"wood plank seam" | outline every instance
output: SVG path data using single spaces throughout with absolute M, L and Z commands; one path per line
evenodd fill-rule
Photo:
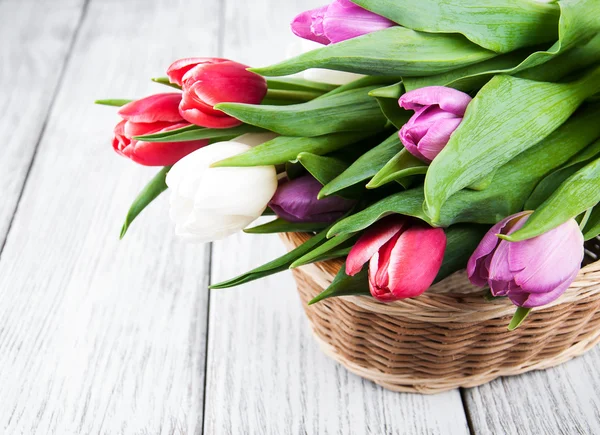
M 48 106 L 40 132 L 35 144 L 31 159 L 27 168 L 20 191 L 5 234 L 0 245 L 0 263 L 2 260 L 2 255 L 12 228 L 16 216 L 18 212 L 20 203 L 26 188 L 28 180 L 37 156 L 39 147 L 43 139 L 50 116 L 53 110 L 56 98 L 62 88 L 64 81 L 64 72 L 66 71 L 72 56 L 73 49 L 78 38 L 79 33 L 88 11 L 88 7 L 90 0 L 84 0 L 80 15 L 75 29 L 73 33 L 63 60 L 59 75 L 53 91 L 50 103 Z

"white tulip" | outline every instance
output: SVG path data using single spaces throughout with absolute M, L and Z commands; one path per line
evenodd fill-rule
M 251 149 L 250 145 L 233 141 L 215 143 L 193 152 L 176 163 L 167 174 L 166 182 L 171 192 L 170 202 L 171 206 L 170 215 L 176 226 L 176 234 L 187 239 L 200 242 L 206 242 L 224 238 L 245 228 L 262 214 L 277 189 L 277 174 L 274 166 L 248 167 L 228 167 L 210 168 L 211 164 Z

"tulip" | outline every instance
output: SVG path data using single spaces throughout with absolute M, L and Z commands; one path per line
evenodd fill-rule
M 402 128 L 399 133 L 400 140 L 410 153 L 424 162 L 429 163 L 439 154 L 449 141 L 450 137 L 462 121 L 466 109 L 472 98 L 467 94 L 457 90 L 441 86 L 432 86 L 414 90 L 402 95 L 399 101 L 400 106 L 407 110 L 414 110 L 415 114 L 410 119 Z
M 233 141 L 212 144 L 190 154 L 175 164 L 167 175 L 166 182 L 171 192 L 170 202 L 171 206 L 170 215 L 176 226 L 176 234 L 187 239 L 200 242 L 206 242 L 223 238 L 243 229 L 255 220 L 262 214 L 277 188 L 277 174 L 274 166 L 242 167 L 228 167 L 210 168 L 213 163 L 249 150 L 251 146 Z
M 526 211 L 505 218 L 490 229 L 484 237 L 468 262 L 467 270 L 470 281 L 475 285 L 482 287 L 488 284 L 493 296 L 507 296 L 515 305 L 526 308 L 538 307 L 549 303 L 561 296 L 574 280 L 579 272 L 584 255 L 583 236 L 575 220 L 572 219 L 556 228 L 535 238 L 517 242 L 510 242 L 497 238 L 499 234 L 510 235 L 523 226 L 532 212 Z
M 179 109 L 180 115 L 186 120 L 199 126 L 211 128 L 228 128 L 240 125 L 242 122 L 214 108 L 215 105 L 224 102 L 231 102 L 251 104 L 260 104 L 267 93 L 267 83 L 263 76 L 247 71 L 247 66 L 226 59 L 212 58 L 185 58 L 175 62 L 167 69 L 167 74 L 171 82 L 182 86 L 183 96 Z
M 367 230 L 358 240 L 349 253 L 346 263 L 346 273 L 351 276 L 356 275 L 369 260 L 369 283 L 372 296 L 381 301 L 388 302 L 399 299 L 415 297 L 423 293 L 431 286 L 441 267 L 446 247 L 446 236 L 442 228 L 433 228 L 397 215 L 393 215 L 385 218 Z
M 284 182 L 278 188 L 275 194 L 268 205 L 276 214 L 279 217 L 290 222 L 330 223 L 338 219 L 355 204 L 355 201 L 342 198 L 338 196 L 332 196 L 319 200 L 317 196 L 322 187 L 321 183 L 311 175 L 305 175 L 296 179 Z
M 388 19 L 367 10 L 347 0 L 335 0 L 328 5 L 306 11 L 300 14 L 292 21 L 291 26 L 293 33 L 302 38 L 310 40 L 326 45 L 343 41 L 397 25 Z
M 208 140 L 202 140 L 179 142 L 148 142 L 135 140 L 133 137 L 173 130 L 190 125 L 180 116 L 178 108 L 182 98 L 180 93 L 165 93 L 150 96 L 124 105 L 118 112 L 123 119 L 114 129 L 113 147 L 116 152 L 140 164 L 150 166 L 166 166 L 171 165 L 190 153 L 208 144 Z

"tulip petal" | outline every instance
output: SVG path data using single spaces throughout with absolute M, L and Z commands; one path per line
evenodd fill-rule
M 252 216 L 246 216 L 226 215 L 219 213 L 213 213 L 202 210 L 194 210 L 189 217 L 184 223 L 176 224 L 176 235 L 195 242 L 208 242 L 221 239 L 231 235 L 250 225 L 256 218 Z
M 326 5 L 321 7 L 306 11 L 296 16 L 292 22 L 291 25 L 292 32 L 299 37 L 313 41 L 322 44 L 327 45 L 330 41 L 324 34 L 322 27 L 322 23 L 323 17 L 329 5 Z
M 441 119 L 431 126 L 423 138 L 419 141 L 418 146 L 419 151 L 430 163 L 440 153 L 448 142 L 452 134 L 460 124 L 462 122 L 462 118 L 453 118 L 449 119 Z
M 571 220 L 546 233 L 528 240 L 517 242 L 502 242 L 510 245 L 508 261 L 514 273 L 516 283 L 525 291 L 532 293 L 548 293 L 564 284 L 574 273 L 579 271 L 584 255 L 583 236 L 575 220 Z
M 348 0 L 335 0 L 328 6 L 323 18 L 323 31 L 328 40 L 332 43 L 336 43 L 397 25 L 386 18 L 365 9 L 355 4 Z
M 123 119 L 137 123 L 174 122 L 182 122 L 183 120 L 179 113 L 178 108 L 182 97 L 182 93 L 162 93 L 157 94 L 131 102 L 121 107 L 118 113 Z
M 511 291 L 508 295 L 509 299 L 516 305 L 526 308 L 534 308 L 548 304 L 559 298 L 569 287 L 576 278 L 578 274 L 578 270 L 573 273 L 553 290 L 545 293 L 530 293 L 526 291 Z
M 397 215 L 392 215 L 381 220 L 371 227 L 361 236 L 353 247 L 348 255 L 346 263 L 346 272 L 348 276 L 353 276 L 360 272 L 364 264 L 370 260 L 379 250 L 387 242 L 397 233 L 403 230 L 407 224 L 404 218 Z
M 167 70 L 167 75 L 169 78 L 170 82 L 182 86 L 183 82 L 183 78 L 186 73 L 197 65 L 202 64 L 216 63 L 223 62 L 227 61 L 227 59 L 217 58 L 202 58 L 197 57 L 193 58 L 186 58 L 180 59 L 172 63 Z
M 462 118 L 468 105 L 472 99 L 468 94 L 454 89 L 442 86 L 430 86 L 428 87 L 420 88 L 406 93 L 400 97 L 399 102 L 400 106 L 407 110 L 414 110 L 416 111 L 425 106 L 437 105 L 443 110 L 451 113 Z
M 430 287 L 438 273 L 443 260 L 446 244 L 446 236 L 443 229 L 427 227 L 418 225 L 409 228 L 400 236 L 391 253 L 388 270 L 389 278 L 389 289 L 396 298 L 408 298 L 420 295 Z

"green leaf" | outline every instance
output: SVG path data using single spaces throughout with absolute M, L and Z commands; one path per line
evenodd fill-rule
M 470 257 L 477 247 L 490 227 L 486 225 L 468 224 L 460 224 L 449 227 L 445 231 L 447 239 L 447 243 L 442 265 L 434 282 L 439 282 L 454 273 L 465 268 Z
M 572 83 L 560 84 L 533 81 L 506 76 L 497 76 L 485 85 L 469 105 L 462 122 L 450 139 L 447 145 L 431 164 L 425 182 L 426 211 L 434 223 L 439 221 L 442 207 L 451 195 L 479 180 L 542 140 L 564 123 L 577 108 L 585 98 L 600 90 L 600 68 L 595 68 L 582 79 Z
M 128 212 L 120 234 L 120 238 L 122 240 L 131 224 L 140 213 L 154 200 L 163 192 L 167 190 L 166 179 L 167 174 L 171 167 L 167 166 L 160 170 L 160 171 L 144 188 L 136 198 L 132 204 Z
M 597 204 L 593 209 L 591 215 L 589 216 L 588 221 L 584 229 L 583 235 L 585 240 L 590 240 L 596 237 L 600 234 L 600 208 Z
M 370 92 L 371 96 L 376 98 L 382 111 L 386 117 L 397 129 L 401 129 L 404 124 L 409 120 L 413 112 L 405 110 L 399 106 L 398 100 L 404 92 L 404 87 L 401 81 L 393 85 L 376 89 Z
M 531 308 L 528 308 L 518 307 L 508 327 L 508 331 L 513 331 L 517 329 L 523 322 L 527 317 L 531 311 Z
M 378 88 L 382 86 L 387 86 L 402 80 L 401 76 L 393 75 L 395 76 L 370 76 L 362 77 L 358 79 L 342 85 L 319 98 L 327 98 L 338 94 L 344 92 L 372 86 Z
M 274 260 L 239 276 L 229 280 L 209 286 L 212 289 L 218 289 L 229 288 L 259 279 L 288 269 L 293 262 L 306 254 L 322 243 L 326 238 L 327 229 L 322 232 L 317 234 L 301 245 L 284 255 Z
M 596 141 L 574 157 L 566 164 L 541 180 L 525 204 L 524 209 L 528 210 L 532 210 L 536 209 L 554 193 L 565 180 L 585 166 L 593 158 L 600 154 L 600 141 Z
M 302 257 L 298 259 L 291 264 L 290 268 L 295 268 L 318 261 L 322 258 L 331 258 L 327 255 L 333 251 L 340 246 L 344 244 L 354 237 L 352 234 L 332 238 L 328 240 L 324 243 L 312 251 L 306 254 Z
M 321 223 L 307 223 L 289 222 L 279 218 L 278 218 L 270 222 L 250 228 L 244 230 L 245 233 L 254 234 L 268 234 L 273 233 L 296 232 L 308 232 L 321 231 L 328 225 Z
M 156 78 L 151 79 L 153 82 L 168 86 L 176 89 L 181 90 L 181 86 L 178 85 L 174 83 L 171 83 L 168 77 L 160 77 Z
M 364 8 L 386 17 L 407 28 L 430 33 L 460 33 L 479 46 L 497 52 L 509 52 L 527 46 L 554 41 L 558 35 L 558 27 L 559 9 L 557 5 L 532 1 L 494 0 L 357 0 L 353 2 Z
M 135 100 L 127 99 L 99 99 L 101 100 L 97 100 L 93 103 L 100 105 L 103 105 L 117 107 L 121 107 Z
M 347 169 L 330 182 L 324 186 L 319 194 L 319 198 L 329 196 L 349 187 L 373 177 L 387 162 L 403 148 L 396 131 L 394 134 L 359 158 Z
M 495 75 L 500 74 L 513 75 L 539 66 L 532 75 L 541 71 L 546 72 L 535 79 L 544 80 L 543 76 L 547 77 L 547 81 L 555 81 L 577 68 L 579 64 L 592 65 L 587 61 L 583 62 L 577 59 L 582 57 L 597 56 L 593 43 L 588 52 L 576 53 L 571 58 L 567 53 L 573 48 L 586 43 L 600 32 L 600 22 L 597 18 L 600 14 L 600 3 L 595 0 L 561 0 L 558 4 L 561 10 L 561 15 L 559 23 L 559 40 L 547 50 L 543 49 L 530 54 L 525 50 L 521 50 L 475 65 L 471 68 L 457 69 L 445 75 L 422 79 L 405 78 L 404 82 L 407 91 L 420 87 L 436 85 L 443 85 L 466 91 L 477 89 L 484 84 Z M 549 61 L 553 62 L 546 68 L 542 65 Z M 565 58 L 560 57 L 565 52 Z
M 311 81 L 300 78 L 284 77 L 279 78 L 267 78 L 268 89 L 299 91 L 319 91 L 323 93 L 329 92 L 339 87 L 336 85 Z
M 262 75 L 279 76 L 292 74 L 311 68 L 324 68 L 370 75 L 407 76 L 424 76 L 442 73 L 453 69 L 480 62 L 498 55 L 475 44 L 459 34 L 441 34 L 417 32 L 407 28 L 396 26 L 317 49 L 269 67 L 250 69 Z
M 337 133 L 316 137 L 293 137 L 281 136 L 257 146 L 243 153 L 213 164 L 213 167 L 238 166 L 257 166 L 282 164 L 288 161 L 295 160 L 300 153 L 305 152 L 320 155 L 329 153 L 360 141 L 360 140 L 372 133 L 358 133 L 351 132 L 347 133 Z
M 307 171 L 323 185 L 325 185 L 347 169 L 348 164 L 339 158 L 328 156 L 320 156 L 316 154 L 305 152 L 301 152 L 297 157 L 298 161 L 302 164 Z
M 357 295 L 370 296 L 367 267 L 353 277 L 346 275 L 345 270 L 345 265 L 343 265 L 330 286 L 317 296 L 310 301 L 307 305 L 311 305 L 332 297 Z
M 251 125 L 242 125 L 235 127 L 223 129 L 216 129 L 204 128 L 193 125 L 179 129 L 147 135 L 134 137 L 134 139 L 149 142 L 179 142 L 200 140 L 209 139 L 218 139 L 234 137 L 249 133 L 256 133 L 265 132 L 265 130 Z
M 268 89 L 265 99 L 273 102 L 280 101 L 284 101 L 286 104 L 299 103 L 310 101 L 324 94 L 322 92 L 316 91 L 296 90 Z
M 375 99 L 367 95 L 375 87 L 367 87 L 324 96 L 320 98 L 304 103 L 285 106 L 267 106 L 233 103 L 221 103 L 214 107 L 246 123 L 267 129 L 286 136 L 319 136 L 331 133 L 350 132 L 376 132 L 382 130 L 386 121 Z
M 600 202 L 600 158 L 597 158 L 571 176 L 540 206 L 530 216 L 522 228 L 509 235 L 501 237 L 510 241 L 520 241 L 532 238 L 543 234 L 575 217 Z
M 366 187 L 370 189 L 381 187 L 385 184 L 402 179 L 402 178 L 414 175 L 427 174 L 428 165 L 415 157 L 405 149 L 403 149 L 393 157 L 371 180 Z

